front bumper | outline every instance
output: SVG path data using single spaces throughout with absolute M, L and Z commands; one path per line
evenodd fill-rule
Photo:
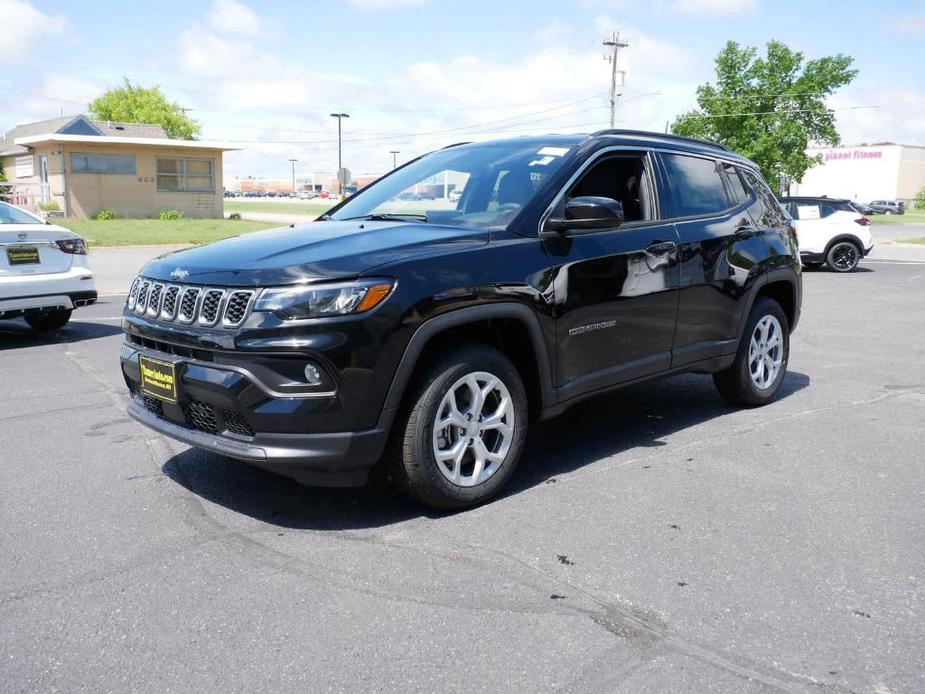
M 268 386 L 260 371 L 204 361 L 196 358 L 186 358 L 126 343 L 122 347 L 121 368 L 132 397 L 127 411 L 129 415 L 148 427 L 189 445 L 231 457 L 292 478 L 302 483 L 320 486 L 353 486 L 365 483 L 370 469 L 380 458 L 385 446 L 387 433 L 379 428 L 356 431 L 325 431 L 323 424 L 340 409 L 336 393 L 319 393 L 315 396 L 289 396 Z M 139 359 L 140 354 L 175 364 L 178 385 L 176 404 L 141 393 Z

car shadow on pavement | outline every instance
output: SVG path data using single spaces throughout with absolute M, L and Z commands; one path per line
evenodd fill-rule
M 21 319 L 0 321 L 0 351 L 14 349 L 20 349 L 42 345 L 71 343 L 107 337 L 120 333 L 121 328 L 118 322 L 100 323 L 88 321 L 71 322 L 61 329 L 45 333 L 36 331 L 31 328 Z
M 554 483 L 556 477 L 600 460 L 629 450 L 666 446 L 665 436 L 737 410 L 720 399 L 709 376 L 685 375 L 670 377 L 621 389 L 576 405 L 561 416 L 533 427 L 517 470 L 500 497 L 512 496 L 538 485 Z M 381 527 L 418 517 L 440 517 L 445 515 L 407 499 L 378 476 L 365 487 L 352 489 L 309 488 L 283 477 L 219 455 L 193 448 L 171 457 L 162 467 L 164 475 L 194 494 L 230 510 L 273 525 L 295 529 L 338 530 Z M 810 384 L 809 376 L 789 371 L 781 387 L 779 399 L 787 398 Z

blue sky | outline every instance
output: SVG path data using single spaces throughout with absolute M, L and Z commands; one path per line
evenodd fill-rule
M 245 149 L 226 156 L 226 175 L 285 175 L 289 157 L 299 158 L 298 171 L 330 171 L 336 166 L 335 124 L 328 114 L 336 110 L 352 114 L 345 124 L 345 162 L 355 172 L 380 172 L 390 165 L 392 149 L 401 150 L 400 160 L 455 141 L 516 134 L 592 130 L 606 126 L 609 66 L 602 58 L 601 37 L 618 28 L 629 42 L 620 66 L 625 72 L 624 97 L 617 116 L 620 126 L 660 130 L 677 114 L 694 106 L 694 88 L 712 77 L 714 56 L 728 38 L 752 46 L 777 38 L 813 57 L 834 53 L 853 55 L 860 73 L 855 82 L 831 100 L 845 142 L 889 140 L 925 144 L 925 7 L 925 1 L 840 2 L 836 11 L 830 3 L 756 0 L 535 0 L 531 2 L 416 0 L 347 0 L 343 2 L 251 2 L 232 0 L 142 3 L 0 0 L 0 16 L 8 26 L 0 42 L 0 131 L 20 122 L 83 111 L 85 102 L 125 75 L 144 84 L 157 84 L 203 124 L 203 138 L 230 141 Z

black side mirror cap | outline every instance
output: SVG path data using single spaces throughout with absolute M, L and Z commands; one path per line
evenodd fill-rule
M 611 198 L 596 196 L 579 196 L 566 200 L 562 218 L 552 217 L 547 220 L 544 226 L 545 230 L 560 232 L 567 231 L 577 232 L 616 228 L 624 222 L 624 212 L 622 204 L 618 201 Z

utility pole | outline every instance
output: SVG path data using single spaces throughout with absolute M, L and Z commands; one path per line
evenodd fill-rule
M 610 127 L 612 130 L 615 126 L 615 116 L 617 97 L 618 54 L 621 48 L 628 47 L 628 43 L 620 40 L 619 30 L 612 33 L 610 38 L 605 38 L 602 43 L 605 48 L 609 49 L 609 53 L 605 55 L 605 59 L 610 61 L 611 65 L 610 111 Z M 621 77 L 624 73 L 620 71 Z
M 295 176 L 294 165 L 298 160 L 294 158 L 290 158 L 289 161 L 291 163 L 292 181 L 292 193 L 296 195 L 296 185 Z
M 343 199 L 344 191 L 344 183 L 342 179 L 342 118 L 350 118 L 349 114 L 343 113 L 330 113 L 331 117 L 337 118 L 338 122 L 338 170 L 337 175 L 339 186 L 339 197 Z
M 400 152 L 401 151 L 393 150 L 389 152 L 391 153 L 393 157 L 393 169 L 397 168 L 397 161 L 396 157 Z

